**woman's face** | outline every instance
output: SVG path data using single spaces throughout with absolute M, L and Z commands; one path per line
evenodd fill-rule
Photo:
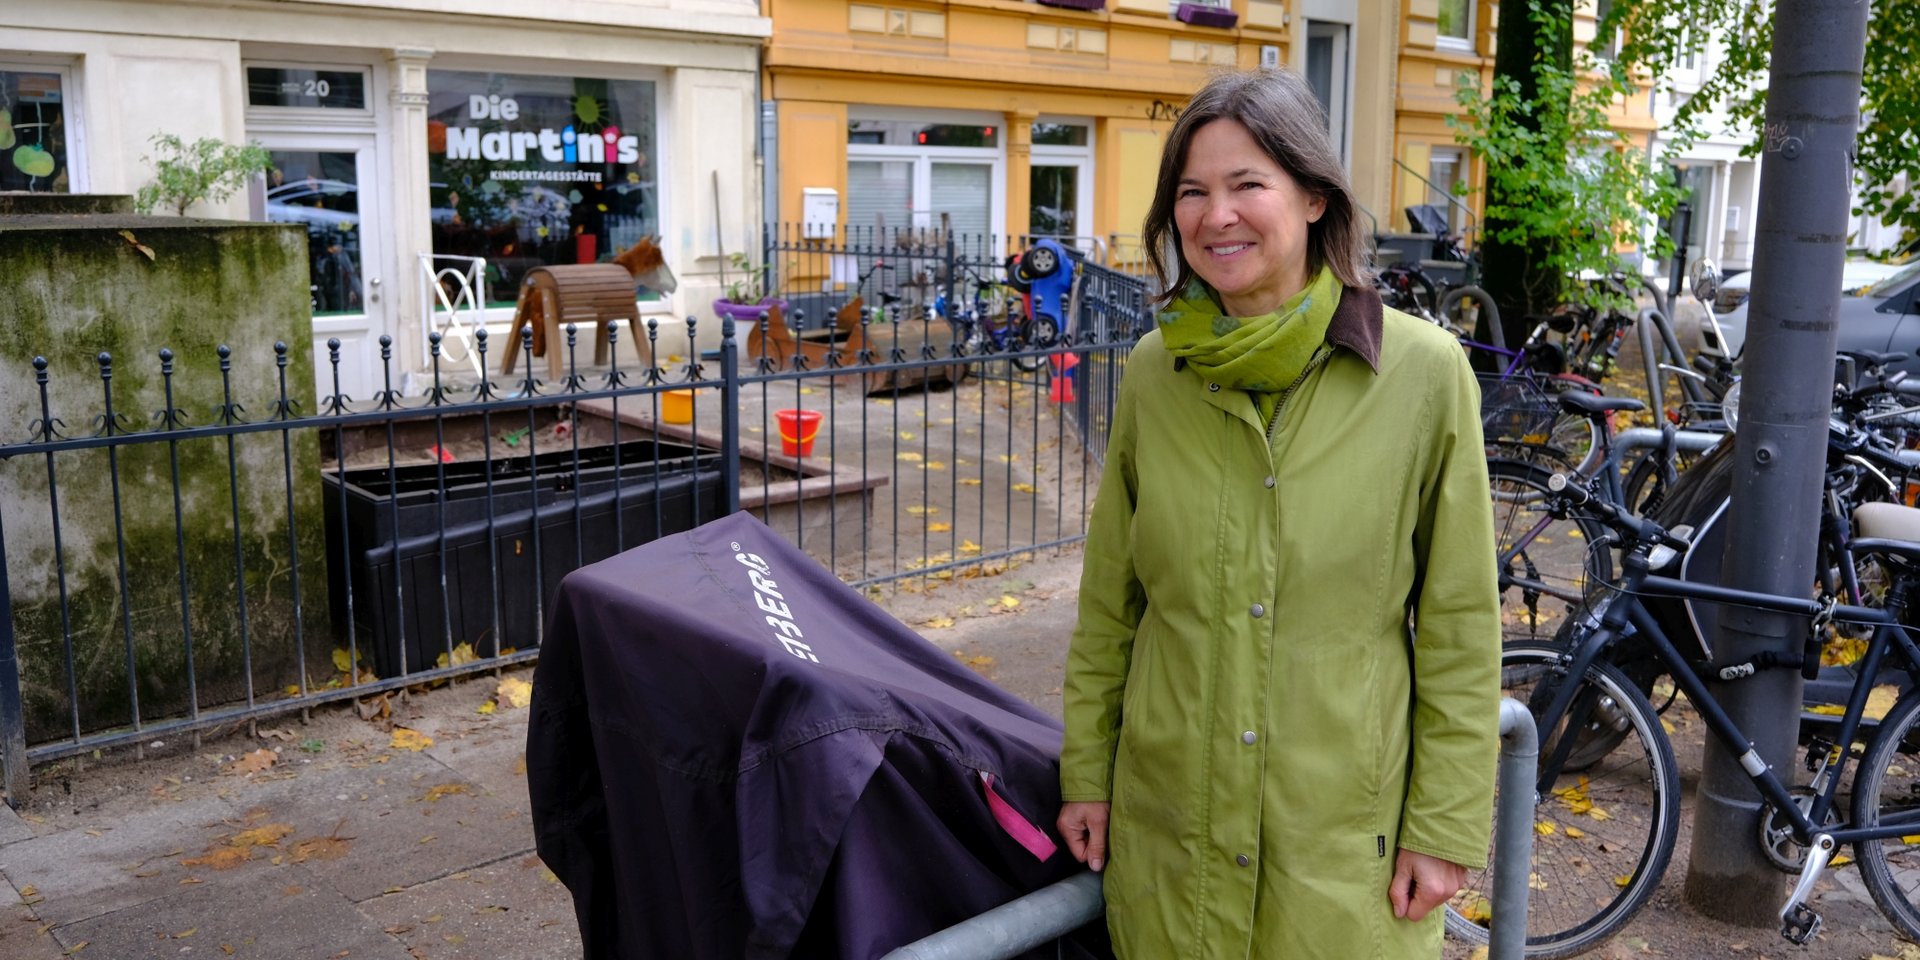
M 1235 119 L 1223 118 L 1206 123 L 1193 133 L 1176 191 L 1175 221 L 1184 258 L 1198 276 L 1216 290 L 1229 314 L 1254 317 L 1274 310 L 1307 285 L 1307 227 L 1325 213 L 1325 198 L 1308 193 L 1260 147 L 1246 127 Z

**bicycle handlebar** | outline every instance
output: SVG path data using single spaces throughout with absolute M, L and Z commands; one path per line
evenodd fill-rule
M 1611 527 L 1626 533 L 1636 541 L 1668 546 L 1681 551 L 1689 549 L 1691 545 L 1687 540 L 1673 535 L 1658 524 L 1624 511 L 1614 504 L 1595 495 L 1589 490 L 1563 473 L 1556 473 L 1548 480 L 1548 489 L 1568 505 L 1580 507 Z

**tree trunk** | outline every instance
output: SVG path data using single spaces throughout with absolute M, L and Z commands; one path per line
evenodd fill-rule
M 1537 61 L 1570 71 L 1572 43 L 1572 0 L 1545 0 L 1557 9 L 1549 13 L 1518 3 L 1508 3 L 1498 21 L 1494 77 L 1512 77 L 1526 101 L 1535 103 L 1535 110 L 1524 122 L 1537 131 L 1539 116 L 1549 110 L 1565 113 L 1569 103 L 1542 104 L 1534 68 Z M 1482 237 L 1482 285 L 1498 305 L 1507 344 L 1517 348 L 1531 330 L 1530 318 L 1557 306 L 1562 279 L 1545 265 L 1544 249 L 1499 241 L 1496 236 L 1512 224 L 1489 215 Z M 1487 208 L 1526 205 L 1525 197 L 1512 195 L 1494 178 L 1488 177 Z

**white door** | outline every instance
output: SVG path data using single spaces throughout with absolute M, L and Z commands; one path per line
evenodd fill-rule
M 335 393 L 335 374 L 327 345 L 330 338 L 340 339 L 339 391 L 360 405 L 384 386 L 377 340 L 381 333 L 392 329 L 390 263 L 382 220 L 374 136 L 369 133 L 288 134 L 263 132 L 256 137 L 270 152 L 274 168 L 254 186 L 253 211 L 255 219 L 304 225 L 307 231 L 316 398 L 322 404 Z M 395 387 L 401 370 L 395 367 Z

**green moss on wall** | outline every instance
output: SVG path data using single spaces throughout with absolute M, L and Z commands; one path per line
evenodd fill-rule
M 292 430 L 250 434 L 219 437 L 55 454 L 51 483 L 46 456 L 16 445 L 0 469 L 0 508 L 31 741 L 70 736 L 76 720 L 85 730 L 130 723 L 129 645 L 142 720 L 183 715 L 189 709 L 187 653 L 190 635 L 201 708 L 246 698 L 249 676 L 257 699 L 298 681 L 297 646 L 303 639 L 311 675 L 323 677 L 329 650 L 318 441 L 311 430 Z M 281 388 L 273 344 L 288 343 L 287 393 L 303 399 L 313 383 L 305 234 L 297 227 L 121 216 L 0 218 L 0 443 L 23 444 L 42 413 L 31 359 L 48 358 L 47 402 L 64 436 L 99 433 L 108 395 L 96 355 L 111 353 L 111 399 L 122 430 L 157 431 L 166 401 L 159 350 L 174 353 L 173 402 L 188 427 L 218 422 L 223 396 L 217 347 L 232 348 L 231 394 L 248 421 L 269 419 Z M 301 563 L 300 614 L 296 615 L 292 584 L 294 557 Z M 291 467 L 293 497 L 290 548 L 286 476 Z M 57 489 L 60 544 L 56 556 L 53 502 Z

